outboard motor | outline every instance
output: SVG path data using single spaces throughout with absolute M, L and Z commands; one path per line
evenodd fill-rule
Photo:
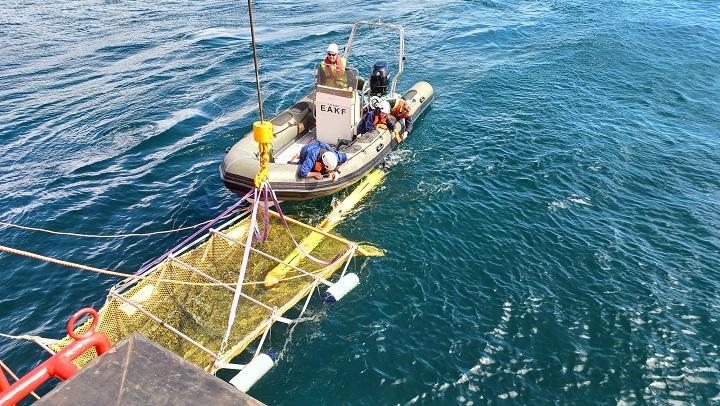
M 374 64 L 370 78 L 370 95 L 379 96 L 383 96 L 387 94 L 388 90 L 389 83 L 389 79 L 388 62 L 384 61 L 378 61 Z

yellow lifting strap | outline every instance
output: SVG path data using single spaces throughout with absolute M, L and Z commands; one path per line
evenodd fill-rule
M 268 166 L 270 159 L 270 153 L 272 148 L 273 132 L 273 124 L 269 121 L 257 121 L 253 123 L 253 132 L 255 141 L 258 142 L 259 154 L 260 170 L 254 180 L 255 187 L 260 188 L 263 182 L 269 178 L 269 173 Z

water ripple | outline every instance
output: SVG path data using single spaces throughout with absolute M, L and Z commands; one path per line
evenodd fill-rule
M 310 3 L 284 0 L 254 5 L 266 115 L 275 114 L 311 90 L 312 68 L 330 41 L 344 45 L 351 21 L 347 9 L 406 26 L 407 61 L 401 89 L 423 79 L 433 84 L 437 97 L 405 144 L 387 158 L 388 177 L 337 229 L 348 238 L 376 243 L 388 252 L 384 258 L 358 259 L 351 267 L 362 276 L 359 288 L 333 307 L 310 306 L 312 321 L 295 327 L 290 341 L 283 327 L 269 338 L 270 346 L 282 349 L 280 363 L 250 393 L 269 404 L 450 404 L 523 403 L 710 404 L 720 402 L 719 330 L 720 182 L 719 102 L 720 30 L 717 7 L 706 2 L 513 2 L 479 1 L 352 3 L 341 6 L 327 0 Z M 0 140 L 0 220 L 67 231 L 108 234 L 155 231 L 195 224 L 213 217 L 237 198 L 224 189 L 216 173 L 224 151 L 257 120 L 254 76 L 246 11 L 236 3 L 219 1 L 201 3 L 76 0 L 61 4 L 0 1 L 7 18 L 0 22 Z M 83 305 L 100 306 L 112 279 L 1 255 L 0 332 L 61 336 L 66 317 Z M 2 229 L 3 244 L 129 273 L 175 244 L 186 234 L 106 241 L 80 240 Z M 24 373 L 43 355 L 30 345 L 1 341 L 0 358 Z M 336 197 L 286 205 L 286 211 L 316 224 Z M 364 73 L 378 55 L 358 50 L 350 59 Z M 387 37 L 359 38 L 358 43 L 376 46 Z

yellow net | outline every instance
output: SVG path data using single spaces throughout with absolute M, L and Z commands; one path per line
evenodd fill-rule
M 114 345 L 135 331 L 140 333 L 173 352 L 209 371 L 215 362 L 214 356 L 161 324 L 166 323 L 218 356 L 222 362 L 228 362 L 242 351 L 263 332 L 271 315 L 271 310 L 241 296 L 233 326 L 225 353 L 219 353 L 228 322 L 234 292 L 222 285 L 208 286 L 212 281 L 189 268 L 193 268 L 224 283 L 236 286 L 245 247 L 220 235 L 210 234 L 206 241 L 176 257 L 178 261 L 166 260 L 145 275 L 150 279 L 115 286 L 100 312 L 97 330 L 107 335 Z M 279 263 L 251 250 L 241 292 L 272 308 L 277 308 L 280 315 L 295 305 L 315 288 L 315 279 L 295 269 L 289 269 L 279 284 L 269 289 L 263 285 L 264 276 Z M 323 236 L 302 225 L 290 224 L 289 231 L 299 243 L 305 239 L 322 239 L 322 243 L 309 249 L 312 256 L 333 263 L 329 265 L 319 264 L 304 256 L 294 265 L 306 272 L 327 278 L 348 260 L 352 253 L 349 243 Z M 252 247 L 281 260 L 296 249 L 287 229 L 276 216 L 270 216 L 266 242 L 253 241 Z M 235 222 L 219 231 L 229 238 L 244 243 L 247 236 L 250 220 L 246 218 Z M 75 364 L 81 368 L 97 356 L 92 348 L 76 360 Z M 73 341 L 68 335 L 52 349 L 58 351 Z M 163 321 L 156 321 L 128 302 L 136 304 Z M 79 333 L 84 333 L 90 324 L 89 320 L 75 330 Z M 199 285 L 179 284 L 172 281 L 197 283 Z

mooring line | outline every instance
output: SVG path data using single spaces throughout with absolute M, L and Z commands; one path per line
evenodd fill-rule
M 115 238 L 138 237 L 151 236 L 155 235 L 166 234 L 194 229 L 212 222 L 216 221 L 217 219 L 213 219 L 190 226 L 183 227 L 175 229 L 152 232 L 144 233 L 108 234 L 110 235 L 88 234 L 64 232 L 41 228 L 32 227 L 6 222 L 0 221 L 0 226 L 25 230 L 29 231 L 40 232 L 57 235 L 69 236 L 87 238 Z M 229 217 L 233 214 L 229 214 L 218 219 L 225 219 Z
M 236 283 L 195 282 L 183 281 L 171 279 L 158 278 L 134 274 L 130 274 L 84 265 L 22 250 L 0 245 L 0 252 L 4 252 L 16 255 L 28 257 L 46 262 L 77 269 L 105 275 L 119 277 L 126 279 L 145 280 L 151 281 L 157 283 L 169 283 L 181 285 L 196 286 L 215 286 L 236 287 Z M 285 281 L 297 279 L 304 277 L 311 277 L 323 273 L 330 265 L 313 272 L 308 272 L 308 274 L 301 274 L 281 279 L 281 281 Z M 242 286 L 257 285 L 264 284 L 264 281 L 255 281 L 251 282 L 244 282 Z M 345 256 L 351 251 L 346 251 Z

